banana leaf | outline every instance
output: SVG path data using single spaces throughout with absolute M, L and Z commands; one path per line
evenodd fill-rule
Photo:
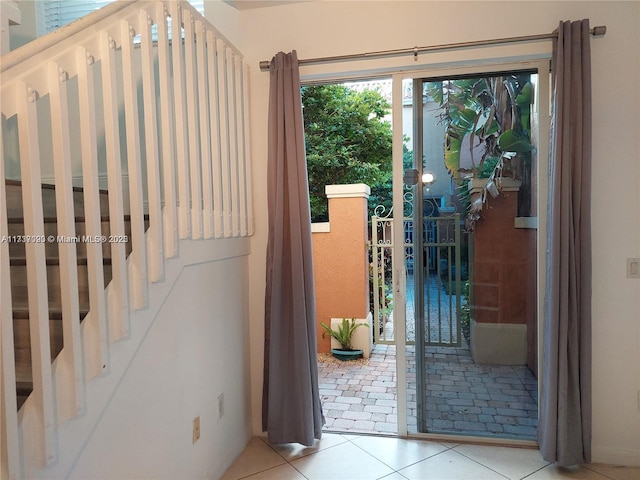
M 459 178 L 460 174 L 459 170 L 460 168 L 460 152 L 462 141 L 461 137 L 454 136 L 447 134 L 446 139 L 446 145 L 444 155 L 445 166 L 454 179 Z
M 504 152 L 508 152 L 525 153 L 530 152 L 535 148 L 530 142 L 526 135 L 515 130 L 507 130 L 498 137 L 498 147 Z
M 533 90 L 531 82 L 527 82 L 518 95 L 517 94 L 516 103 L 520 111 L 521 124 L 524 129 L 528 131 L 530 130 L 530 113 L 532 100 Z

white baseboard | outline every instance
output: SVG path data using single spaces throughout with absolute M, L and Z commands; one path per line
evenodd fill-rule
M 600 447 L 592 445 L 592 463 L 597 464 L 621 466 L 627 466 L 640 467 L 640 451 L 625 450 L 608 447 Z

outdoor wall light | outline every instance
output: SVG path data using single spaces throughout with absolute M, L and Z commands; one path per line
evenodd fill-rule
M 409 186 L 413 186 L 418 184 L 420 178 L 418 169 L 408 169 L 404 171 L 403 179 L 404 183 Z M 436 180 L 435 174 L 431 172 L 427 171 L 422 174 L 421 179 L 421 183 L 426 186 L 433 184 Z
M 435 182 L 436 179 L 434 174 L 431 172 L 424 172 L 422 176 L 422 183 L 426 185 L 429 185 Z

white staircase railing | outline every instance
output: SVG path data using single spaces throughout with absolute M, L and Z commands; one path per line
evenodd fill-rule
M 0 342 L 0 433 L 2 478 L 19 478 L 58 461 L 57 433 L 61 423 L 86 411 L 86 384 L 91 378 L 109 374 L 110 344 L 129 337 L 130 312 L 148 306 L 150 284 L 164 279 L 165 260 L 179 255 L 180 239 L 204 239 L 251 236 L 253 229 L 248 121 L 248 69 L 241 54 L 185 0 L 126 2 L 119 1 L 0 58 L 2 130 L 0 149 Z M 76 244 L 58 242 L 61 284 L 64 347 L 52 372 L 49 341 L 49 313 L 45 250 L 46 242 L 41 188 L 43 171 L 49 161 L 53 162 L 58 236 L 76 237 L 72 186 L 83 186 L 86 236 L 101 239 L 100 189 L 108 189 L 112 281 L 105 290 L 103 276 L 103 246 L 98 242 L 86 244 L 90 311 L 80 326 Z M 24 217 L 33 391 L 18 413 L 16 401 L 16 384 L 5 171 L 20 171 Z M 131 215 L 131 255 L 126 257 L 124 215 Z

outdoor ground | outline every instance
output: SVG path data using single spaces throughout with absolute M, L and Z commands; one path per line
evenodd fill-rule
M 456 433 L 468 435 L 491 436 L 521 439 L 535 439 L 537 420 L 537 381 L 526 366 L 510 366 L 476 365 L 467 348 L 440 347 L 427 349 L 426 381 L 426 429 L 432 433 Z M 396 347 L 392 345 L 376 345 L 369 360 L 343 362 L 325 354 L 319 354 L 319 385 L 326 422 L 325 429 L 332 431 L 369 433 L 397 433 Z M 413 347 L 407 347 L 408 413 L 409 432 L 418 432 L 416 407 L 415 358 Z

